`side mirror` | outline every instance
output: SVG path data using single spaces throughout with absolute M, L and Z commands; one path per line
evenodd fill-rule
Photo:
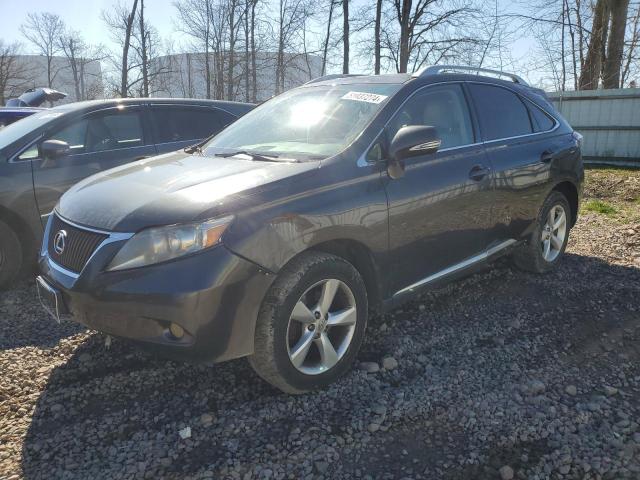
M 60 158 L 65 156 L 69 154 L 70 148 L 68 143 L 60 140 L 46 140 L 41 144 L 40 149 L 40 153 L 43 159 L 47 160 L 51 160 Z
M 437 152 L 441 144 L 441 141 L 434 126 L 406 126 L 399 129 L 391 141 L 389 152 L 389 160 L 388 171 L 391 178 L 401 178 L 404 174 L 404 160 L 408 158 L 425 155 Z

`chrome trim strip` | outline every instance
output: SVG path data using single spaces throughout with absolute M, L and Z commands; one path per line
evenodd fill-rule
M 54 209 L 53 213 L 60 219 L 64 222 L 70 225 L 79 229 L 107 235 L 110 235 L 117 232 L 103 230 L 83 225 L 74 222 L 69 220 L 61 215 Z
M 75 280 L 76 279 L 78 278 L 80 274 L 78 274 L 67 269 L 54 262 L 47 253 L 46 255 L 47 261 L 50 267 L 67 276 Z
M 393 294 L 394 298 L 405 293 L 411 292 L 417 288 L 432 282 L 436 280 L 469 267 L 475 264 L 485 260 L 504 249 L 516 243 L 516 239 L 509 239 L 489 248 L 482 253 L 471 257 L 457 264 L 451 266 L 445 269 L 435 273 L 404 288 Z

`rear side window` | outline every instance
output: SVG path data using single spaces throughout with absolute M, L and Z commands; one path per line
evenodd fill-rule
M 507 89 L 495 86 L 470 83 L 469 87 L 476 107 L 485 141 L 529 134 L 533 132 L 532 126 L 528 111 L 521 99 L 514 93 Z
M 552 129 L 555 123 L 553 119 L 548 116 L 548 115 L 535 105 L 532 103 L 528 103 L 529 108 L 531 115 L 535 132 L 544 132 Z
M 163 106 L 165 107 L 154 107 L 152 110 L 157 130 L 157 143 L 165 143 L 203 139 L 221 130 L 236 119 L 233 115 L 221 110 L 209 108 L 201 107 Z

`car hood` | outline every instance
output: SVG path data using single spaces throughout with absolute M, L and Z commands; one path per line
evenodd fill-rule
M 99 173 L 80 182 L 63 195 L 56 210 L 62 217 L 79 224 L 110 231 L 135 232 L 150 226 L 192 222 L 234 213 L 259 201 L 260 194 L 283 185 L 280 181 L 318 168 L 320 162 L 316 161 L 303 163 L 254 161 L 238 157 L 226 158 L 186 154 L 179 151 L 139 161 Z

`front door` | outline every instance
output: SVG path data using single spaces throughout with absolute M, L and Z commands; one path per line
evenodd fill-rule
M 491 169 L 470 114 L 465 92 L 458 82 L 425 87 L 408 100 L 388 125 L 387 138 L 391 139 L 400 127 L 408 125 L 434 126 L 441 140 L 439 152 L 409 159 L 405 163 L 405 175 L 398 179 L 388 178 L 386 186 L 389 208 L 391 279 L 392 292 L 401 291 L 483 252 L 490 242 L 488 232 L 491 222 L 492 193 L 491 188 Z
M 66 141 L 70 147 L 70 155 L 54 160 L 40 158 L 37 150 L 32 151 L 28 150 L 21 156 L 32 155 L 32 164 L 35 193 L 39 211 L 44 221 L 51 212 L 64 192 L 76 183 L 93 174 L 142 158 L 155 155 L 155 145 L 147 141 L 141 107 L 132 106 L 120 109 L 116 108 L 101 110 L 73 120 L 56 131 L 45 135 L 42 141 L 52 139 Z

